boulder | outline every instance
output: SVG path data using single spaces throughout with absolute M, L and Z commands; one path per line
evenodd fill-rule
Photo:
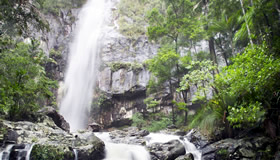
M 138 135 L 142 137 L 149 135 L 149 131 L 145 130 L 142 130 L 138 132 Z
M 149 132 L 145 130 L 140 130 L 136 127 L 129 127 L 122 130 L 115 130 L 111 132 L 110 131 L 110 136 L 113 142 L 116 143 L 134 144 L 135 145 L 145 145 L 146 141 L 144 138 L 145 136 L 149 134 Z
M 8 130 L 8 131 L 4 137 L 4 143 L 15 144 L 17 143 L 18 139 L 19 136 L 17 132 L 12 130 Z
M 190 153 L 187 154 L 182 156 L 180 156 L 174 160 L 194 160 L 194 156 Z
M 187 139 L 196 146 L 196 148 L 200 149 L 203 148 L 211 143 L 210 141 L 197 130 L 193 129 L 195 130 L 190 131 L 188 135 L 187 134 Z
M 110 126 L 111 127 L 117 127 L 130 126 L 132 124 L 132 120 L 128 118 L 123 118 L 125 119 L 120 119 L 112 122 Z
M 186 153 L 184 145 L 178 140 L 173 140 L 166 143 L 155 143 L 148 146 L 148 150 L 150 151 L 151 157 L 152 160 L 173 160 L 180 156 L 185 154 Z
M 63 116 L 58 113 L 54 108 L 50 107 L 46 107 L 44 108 L 38 112 L 41 113 L 42 113 L 46 115 L 51 118 L 58 127 L 68 132 L 70 131 L 70 127 L 68 121 L 67 123 Z
M 99 132 L 102 128 L 99 124 L 95 123 L 91 123 L 91 125 L 90 123 L 88 129 L 92 131 L 93 132 Z
M 53 156 L 58 157 L 62 157 L 66 160 L 70 159 L 74 159 L 74 150 L 78 152 L 79 159 L 88 160 L 100 160 L 104 158 L 105 150 L 105 144 L 100 139 L 95 136 L 93 132 L 89 131 L 80 132 L 75 135 L 69 133 L 63 130 L 56 125 L 51 118 L 47 117 L 41 122 L 35 123 L 22 121 L 16 122 L 4 121 L 3 119 L 1 122 L 4 128 L 9 128 L 11 131 L 6 134 L 5 137 L 18 137 L 16 138 L 8 138 L 15 141 L 17 138 L 17 144 L 23 144 L 21 145 L 14 145 L 12 149 L 13 154 L 10 155 L 17 158 L 26 156 L 26 150 L 23 149 L 29 144 L 33 144 L 36 143 L 34 153 L 33 152 L 34 159 L 41 159 L 40 157 L 43 155 L 49 159 L 53 159 Z M 24 151 L 19 152 L 19 150 L 23 150 Z M 16 136 L 10 136 L 12 135 L 18 135 Z
M 206 160 L 215 159 L 223 159 L 227 160 L 236 159 L 269 159 L 269 158 L 273 153 L 273 149 L 271 149 L 275 147 L 275 142 L 274 142 L 270 139 L 266 137 L 250 137 L 252 138 L 232 139 L 225 139 L 214 143 L 202 148 L 202 158 Z

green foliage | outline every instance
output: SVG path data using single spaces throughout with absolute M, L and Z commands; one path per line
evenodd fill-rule
M 135 113 L 132 117 L 132 123 L 133 121 L 132 125 L 138 127 L 138 128 L 142 128 L 145 124 L 146 122 L 143 117 L 141 113 L 137 112 L 139 113 Z
M 193 56 L 197 59 L 195 60 L 199 61 L 210 60 L 210 54 L 206 52 L 202 51 L 199 52 Z
M 157 92 L 165 82 L 170 81 L 170 90 L 172 93 L 172 85 L 171 81 L 175 81 L 183 76 L 178 92 L 187 93 L 191 86 L 195 86 L 197 90 L 195 98 L 191 101 L 202 100 L 207 103 L 205 111 L 209 114 L 209 117 L 200 113 L 194 119 L 192 126 L 199 126 L 207 131 L 207 126 L 219 122 L 223 120 L 228 131 L 228 122 L 234 127 L 244 128 L 254 125 L 258 122 L 262 122 L 263 118 L 273 118 L 274 123 L 278 123 L 280 95 L 280 85 L 277 81 L 279 80 L 280 66 L 279 54 L 280 49 L 279 40 L 280 26 L 279 2 L 272 0 L 261 0 L 253 1 L 245 0 L 231 1 L 215 0 L 211 1 L 165 0 L 161 0 L 165 3 L 163 7 L 155 7 L 148 12 L 147 16 L 149 24 L 148 31 L 149 39 L 158 41 L 174 49 L 175 55 L 184 50 L 181 48 L 189 48 L 190 51 L 195 44 L 202 39 L 208 40 L 209 44 L 209 51 L 215 64 L 215 52 L 220 52 L 225 61 L 227 66 L 220 71 L 217 69 L 223 66 L 215 66 L 209 61 L 209 52 L 200 52 L 192 53 L 188 51 L 192 58 L 187 57 L 181 58 L 179 56 L 169 61 L 161 60 L 166 55 L 161 52 L 151 60 L 147 62 L 149 70 L 152 72 L 155 78 L 149 82 L 148 89 L 150 93 Z M 214 93 L 212 99 L 205 96 L 210 92 Z M 236 51 L 242 51 L 242 54 L 236 55 Z M 236 57 L 231 59 L 234 54 Z M 247 44 L 250 40 L 250 46 Z
M 213 111 L 207 107 L 202 107 L 196 114 L 194 118 L 190 124 L 188 126 L 189 129 L 196 128 L 197 128 L 205 135 L 209 137 L 213 136 L 214 131 L 216 131 L 220 129 L 221 118 L 216 116 L 218 115 L 216 114 Z
M 69 157 L 74 157 L 73 153 L 69 151 L 65 152 L 62 148 L 54 147 L 56 146 L 41 145 L 35 144 L 37 145 L 34 145 L 32 150 L 31 153 L 31 160 L 51 160 L 49 159 L 57 160 L 61 160 L 65 159 L 65 155 L 69 154 Z
M 175 76 L 174 67 L 175 69 L 176 64 L 178 64 L 179 56 L 179 55 L 175 53 L 172 49 L 164 48 L 162 48 L 157 54 L 157 55 L 153 57 L 153 58 L 146 61 L 149 71 L 151 71 L 152 72 L 154 76 L 156 76 L 158 81 L 161 83 L 171 79 L 171 78 Z
M 167 128 L 167 126 L 171 124 L 170 118 L 166 116 L 162 113 L 151 113 L 144 118 L 142 114 L 138 113 L 137 113 L 132 116 L 133 126 L 147 130 L 151 132 L 154 132 Z
M 227 118 L 231 123 L 234 127 L 240 128 L 241 126 L 241 124 L 250 124 L 261 121 L 261 118 L 263 118 L 264 114 L 261 103 L 257 102 L 253 103 L 250 103 L 242 104 L 237 107 L 233 107 L 229 106 L 229 115 Z
M 86 1 L 87 0 L 43 0 L 42 3 L 41 8 L 44 13 L 48 13 L 49 12 L 55 15 L 60 15 L 61 8 L 62 9 L 67 9 L 78 8 L 82 6 Z
M 158 83 L 157 79 L 155 78 L 157 77 L 151 76 L 147 86 L 147 91 L 146 91 L 148 95 L 158 92 L 159 92 L 162 87 L 162 85 Z
M 20 1 L 14 0 L 1 0 L 0 3 L 0 19 L 1 23 L 0 28 L 0 35 L 17 35 L 17 34 L 21 35 L 27 31 L 28 31 L 29 25 L 32 24 L 36 29 L 43 30 L 48 30 L 48 24 L 44 20 L 40 14 L 37 7 L 42 5 L 42 1 L 40 0 L 28 1 L 24 0 Z
M 268 54 L 269 51 L 265 44 L 260 46 L 248 47 L 242 55 L 240 54 L 236 56 L 233 60 L 233 64 L 225 68 L 220 74 L 216 76 L 215 85 L 219 91 L 219 95 L 226 95 L 229 97 L 235 97 L 236 100 L 234 104 L 230 106 L 225 106 L 228 110 L 229 114 L 228 120 L 236 127 L 245 127 L 248 125 L 253 125 L 257 122 L 263 117 L 264 111 L 277 107 L 279 103 L 275 98 L 275 93 L 278 92 L 280 87 L 278 83 L 279 76 L 280 70 L 280 59 L 276 58 L 272 55 Z
M 9 119 L 16 120 L 24 118 L 26 119 L 31 118 L 31 113 L 39 109 L 40 105 L 44 104 L 48 98 L 50 101 L 53 97 L 53 93 L 51 91 L 52 88 L 56 87 L 56 82 L 53 81 L 46 77 L 45 70 L 43 66 L 48 60 L 45 56 L 42 50 L 38 48 L 39 44 L 33 39 L 32 44 L 28 45 L 21 42 L 16 44 L 14 48 L 5 49 L 0 52 L 0 96 L 1 94 L 0 103 L 0 111 L 3 112 L 9 116 Z
M 151 121 L 149 125 L 149 126 L 143 128 L 151 132 L 154 132 L 168 128 L 166 127 L 171 124 L 170 118 L 166 117 L 162 117 L 159 121 Z
M 146 12 L 151 9 L 151 7 L 156 5 L 160 5 L 159 0 L 148 1 L 146 0 L 137 0 L 133 1 L 129 0 L 121 0 L 119 4 L 118 3 L 118 8 L 116 12 L 118 17 L 119 17 L 118 22 L 120 32 L 124 35 L 130 38 L 135 39 L 136 39 L 141 36 L 145 35 L 146 31 L 145 27 L 147 24 L 145 17 Z
M 184 102 L 177 102 L 173 100 L 172 102 L 177 108 L 178 109 L 184 111 L 188 111 L 187 104 Z
M 207 98 L 207 93 L 210 91 L 211 87 L 211 81 L 213 81 L 213 76 L 212 74 L 213 72 L 216 68 L 217 67 L 213 65 L 211 61 L 207 60 L 203 61 L 193 61 L 188 65 L 186 65 L 186 69 L 190 70 L 189 71 L 188 73 L 184 75 L 180 84 L 180 88 L 177 90 L 181 91 L 188 90 L 191 86 L 195 86 L 197 89 L 195 98 L 191 101 L 202 100 L 203 100 Z
M 160 102 L 155 100 L 154 99 L 153 97 L 149 97 L 145 99 L 144 100 L 144 104 L 146 104 L 148 109 L 153 109 L 154 113 L 155 112 L 155 108 L 159 105 Z
M 164 9 L 157 7 L 150 10 L 147 14 L 148 22 L 149 22 L 148 33 L 149 39 L 154 40 L 159 40 L 165 44 L 175 44 L 174 48 L 177 54 L 180 43 L 185 44 L 190 41 L 191 45 L 201 39 L 204 35 L 203 25 L 202 21 L 199 21 L 200 18 L 193 9 L 195 5 L 193 1 L 187 0 L 168 1 L 162 0 L 166 6 Z
M 219 149 L 217 152 L 217 158 L 225 160 L 228 160 L 230 157 L 229 151 L 227 149 L 221 148 L 223 149 Z

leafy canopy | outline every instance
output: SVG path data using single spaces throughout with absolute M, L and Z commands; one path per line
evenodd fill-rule
M 276 108 L 279 104 L 278 97 L 275 97 L 280 90 L 279 80 L 280 66 L 280 59 L 273 56 L 274 55 L 269 54 L 269 50 L 265 44 L 259 46 L 255 46 L 254 48 L 248 47 L 243 54 L 238 54 L 233 60 L 233 64 L 225 68 L 220 74 L 216 76 L 215 85 L 219 91 L 219 95 L 226 95 L 235 99 L 235 104 L 231 106 L 227 106 L 229 114 L 228 120 L 236 127 L 240 127 L 247 124 L 253 124 L 258 121 L 263 116 L 263 112 L 273 108 Z
M 56 83 L 47 77 L 43 66 L 48 60 L 42 50 L 38 48 L 39 44 L 34 39 L 30 45 L 29 45 L 22 42 L 18 43 L 14 43 L 14 47 L 6 49 L 1 50 L 0 55 L 0 96 L 1 94 L 0 103 L 0 112 L 8 116 L 9 119 L 14 120 L 18 120 L 23 118 L 27 119 L 32 118 L 30 114 L 35 111 L 39 109 L 39 107 L 45 103 L 47 99 L 52 100 L 53 92 L 52 94 L 51 89 L 55 87 Z M 1 43 L 3 43 L 3 39 L 0 39 Z

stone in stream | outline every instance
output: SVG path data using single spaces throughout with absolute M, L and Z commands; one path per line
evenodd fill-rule
M 194 160 L 194 156 L 190 153 L 188 153 L 188 154 L 180 156 L 174 160 Z
M 100 125 L 96 123 L 92 123 L 88 125 L 88 129 L 92 131 L 93 132 L 98 132 L 102 129 L 101 125 Z
M 17 132 L 12 130 L 8 130 L 7 134 L 4 136 L 4 143 L 15 144 L 16 144 L 19 136 Z
M 184 145 L 178 140 L 172 140 L 172 141 L 165 143 L 155 143 L 148 146 L 148 150 L 150 151 L 151 157 L 152 160 L 173 160 L 180 156 L 185 154 L 186 153 Z

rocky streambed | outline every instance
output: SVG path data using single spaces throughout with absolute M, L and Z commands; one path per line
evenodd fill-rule
M 140 130 L 135 127 L 130 127 L 123 130 L 116 130 L 104 133 L 95 133 L 89 130 L 85 130 L 74 133 L 69 133 L 69 128 L 67 127 L 67 123 L 55 110 L 48 108 L 41 112 L 36 122 L 21 121 L 17 122 L 13 122 L 4 120 L 0 120 L 0 129 L 1 127 L 0 141 L 1 145 L 0 150 L 0 160 L 34 160 L 55 159 L 72 160 L 76 159 L 83 160 L 100 160 L 105 158 L 107 160 L 112 159 L 117 160 L 118 155 L 124 156 L 127 153 L 125 158 L 119 158 L 123 160 L 129 159 L 140 160 L 154 160 L 158 159 L 162 160 L 167 159 L 185 159 L 186 157 L 189 159 L 194 159 L 195 155 L 190 154 L 186 155 L 189 152 L 184 145 L 183 140 L 185 138 L 175 135 L 168 135 L 174 137 L 163 137 L 167 133 L 163 133 L 155 135 L 145 130 Z M 158 138 L 164 138 L 160 141 L 156 140 Z M 116 153 L 116 147 L 120 152 Z
M 80 133 L 87 136 L 78 136 L 65 131 L 57 126 L 52 119 L 48 117 L 44 117 L 42 121 L 34 123 L 25 121 L 17 122 L 13 122 L 2 120 L 0 122 L 2 130 L 2 137 L 1 141 L 2 145 L 0 156 L 0 160 L 25 160 L 29 159 L 33 160 L 54 159 L 52 158 L 59 159 L 72 160 L 76 158 L 83 160 L 88 160 L 93 159 L 92 157 L 97 160 L 104 158 L 104 143 L 91 132 L 86 132 Z
M 216 142 L 208 139 L 201 134 L 197 130 L 193 130 L 187 134 L 179 130 L 165 130 L 159 133 L 150 133 L 145 130 L 140 130 L 135 127 L 131 127 L 120 130 L 114 130 L 110 132 L 93 132 L 89 130 L 80 131 L 75 133 L 69 133 L 69 128 L 67 128 L 67 124 L 61 116 L 54 110 L 50 108 L 43 111 L 36 122 L 30 122 L 26 121 L 14 122 L 4 120 L 0 120 L 0 142 L 2 147 L 0 147 L 0 160 L 36 160 L 53 159 L 72 160 L 76 159 L 83 160 L 99 160 L 103 159 L 108 160 L 112 159 L 133 160 L 201 160 L 224 160 L 241 159 L 245 160 L 250 159 L 266 160 L 273 159 L 280 160 L 280 149 L 279 140 L 270 138 L 263 136 L 246 136 L 236 139 L 224 139 Z

